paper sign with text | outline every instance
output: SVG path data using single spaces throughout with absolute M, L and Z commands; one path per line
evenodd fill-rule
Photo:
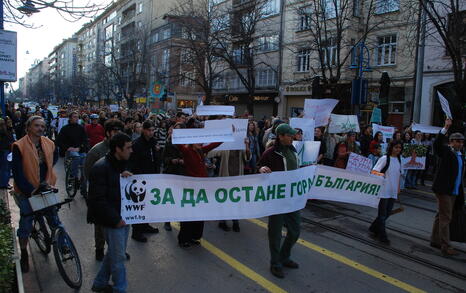
M 305 166 L 318 163 L 317 162 L 317 160 L 319 153 L 321 141 L 293 141 L 293 145 L 295 148 L 297 152 L 300 167 L 301 166 Z
M 232 128 L 232 124 L 234 127 L 234 131 L 233 133 L 234 141 L 230 142 L 225 142 L 214 150 L 245 150 L 246 147 L 244 141 L 247 135 L 248 119 L 225 119 L 223 120 L 209 120 L 205 121 L 205 129 L 214 128 Z
M 304 118 L 309 118 L 315 120 L 315 127 L 326 126 L 328 122 L 330 115 L 337 104 L 339 100 L 333 99 L 305 99 L 304 112 Z
M 341 115 L 331 114 L 330 118 L 331 120 L 328 131 L 330 133 L 341 133 L 356 132 L 360 132 L 359 123 L 358 119 L 356 115 Z
M 442 127 L 439 127 L 427 125 L 413 123 L 412 128 L 413 131 L 419 131 L 423 133 L 436 134 L 437 134 L 441 131 Z
M 230 126 L 229 128 L 215 128 L 207 129 L 203 128 L 185 129 L 173 129 L 172 140 L 172 144 L 194 144 L 201 143 L 224 142 L 234 142 L 233 130 Z
M 442 109 L 448 118 L 452 119 L 453 118 L 451 112 L 449 104 L 447 99 L 439 92 L 437 92 L 438 94 L 439 99 Z
M 384 126 L 373 123 L 372 125 L 373 129 L 373 136 L 375 136 L 375 133 L 379 131 L 382 132 L 384 142 L 387 142 L 390 138 L 390 140 L 392 139 L 395 132 L 395 127 Z
M 306 141 L 313 141 L 314 139 L 315 120 L 314 119 L 302 118 L 291 118 L 290 121 L 290 126 L 293 128 L 298 128 L 302 130 L 303 132 L 303 140 Z
M 347 164 L 346 169 L 347 170 L 353 172 L 357 172 L 361 173 L 368 174 L 371 172 L 372 166 L 372 160 L 363 156 L 359 155 L 355 153 L 350 153 Z
M 227 116 L 234 116 L 235 111 L 235 107 L 233 106 L 213 105 L 198 105 L 196 109 L 196 114 L 199 116 L 224 115 Z

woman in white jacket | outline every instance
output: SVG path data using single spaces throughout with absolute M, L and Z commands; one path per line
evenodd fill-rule
M 400 182 L 402 171 L 400 156 L 402 149 L 402 142 L 398 141 L 395 141 L 390 143 L 387 150 L 387 155 L 382 156 L 377 162 L 372 170 L 383 174 L 385 178 L 384 187 L 384 192 L 381 196 L 378 207 L 378 215 L 377 217 L 369 228 L 370 232 L 382 242 L 388 244 L 390 243 L 385 230 L 385 223 L 391 212 L 395 201 L 399 192 Z

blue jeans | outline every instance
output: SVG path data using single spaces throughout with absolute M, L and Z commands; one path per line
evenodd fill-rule
M 386 224 L 386 221 L 390 215 L 393 208 L 395 202 L 395 198 L 381 198 L 379 202 L 378 209 L 378 216 L 371 225 L 370 230 L 375 233 L 380 237 L 382 238 L 386 237 L 386 232 L 385 228 Z
M 407 170 L 407 173 L 405 183 L 405 187 L 415 187 L 416 185 L 417 175 L 418 171 L 416 170 Z
M 106 240 L 108 247 L 99 271 L 94 281 L 93 286 L 99 288 L 107 286 L 111 275 L 112 276 L 113 286 L 113 292 L 117 292 L 121 293 L 126 292 L 127 287 L 127 283 L 125 265 L 126 255 L 125 255 L 130 226 L 128 225 L 121 228 L 112 228 L 104 227 L 105 240 Z
M 8 162 L 7 157 L 9 153 L 10 152 L 6 150 L 2 150 L 1 152 L 0 150 L 0 188 L 9 186 L 8 185 L 8 184 L 10 177 L 10 162 Z
M 17 203 L 20 210 L 20 214 L 19 227 L 17 231 L 17 235 L 19 239 L 24 239 L 29 237 L 33 228 L 33 214 L 32 216 L 33 211 L 31 206 L 27 198 L 21 195 L 17 195 Z M 52 207 L 45 210 L 45 217 L 50 227 L 56 227 L 61 223 L 57 214 L 57 207 Z
M 84 170 L 83 172 L 84 161 L 86 157 L 86 153 L 67 151 L 65 155 L 65 161 L 71 158 L 71 172 L 72 176 L 76 178 L 78 175 L 78 170 L 80 167 L 80 185 L 81 183 L 80 189 L 81 191 L 85 191 L 87 190 L 87 186 L 86 181 L 84 177 Z

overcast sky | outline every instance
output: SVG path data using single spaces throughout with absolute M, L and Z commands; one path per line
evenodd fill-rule
M 35 60 L 41 60 L 45 57 L 64 39 L 71 37 L 73 33 L 77 32 L 82 25 L 90 21 L 90 19 L 82 19 L 76 22 L 69 22 L 65 20 L 53 9 L 44 9 L 28 18 L 28 22 L 33 24 L 39 28 L 34 29 L 26 28 L 22 26 L 5 23 L 5 29 L 16 31 L 18 35 L 17 61 L 18 79 L 24 76 Z M 112 0 L 98 0 L 94 2 L 109 3 Z M 18 83 L 12 85 L 17 89 Z

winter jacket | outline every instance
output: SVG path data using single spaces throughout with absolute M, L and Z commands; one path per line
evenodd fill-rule
M 132 143 L 132 147 L 133 151 L 130 158 L 129 163 L 129 167 L 130 171 L 134 174 L 156 174 L 160 173 L 161 159 L 162 154 L 160 150 L 158 152 L 156 149 L 156 141 L 153 137 L 148 140 L 142 135 Z
M 88 139 L 84 127 L 76 123 L 68 124 L 62 127 L 58 136 L 57 142 L 62 152 L 66 152 L 66 150 L 70 147 L 74 148 L 78 147 L 80 148 L 79 152 L 83 153 L 87 152 L 88 148 Z
M 167 141 L 163 152 L 164 168 L 164 169 L 163 173 L 167 174 L 184 175 L 184 164 L 173 164 L 172 160 L 175 159 L 183 159 L 183 153 L 178 149 L 176 145 L 171 144 L 171 142 Z
M 292 170 L 287 165 L 287 161 L 285 157 L 279 149 L 286 146 L 277 146 L 275 145 L 264 151 L 259 161 L 258 165 L 259 167 L 266 166 L 270 168 L 272 172 L 277 171 L 285 171 Z M 295 147 L 291 145 L 292 146 L 288 146 L 294 153 L 296 157 L 296 160 L 298 160 Z
M 84 164 L 84 172 L 85 178 L 89 178 L 91 170 L 94 164 L 100 159 L 106 155 L 109 151 L 109 145 L 108 140 L 105 140 L 93 146 L 89 152 L 87 153 L 86 158 Z
M 98 143 L 104 140 L 105 138 L 105 134 L 103 126 L 97 123 L 98 124 L 89 124 L 85 126 L 85 130 L 88 138 L 89 138 L 89 147 L 91 148 Z
M 222 144 L 220 143 L 211 143 L 202 147 L 200 152 L 194 149 L 188 145 L 177 145 L 179 149 L 183 155 L 183 158 L 185 166 L 185 175 L 193 177 L 208 177 L 206 167 L 204 161 L 206 154 L 213 149 Z

